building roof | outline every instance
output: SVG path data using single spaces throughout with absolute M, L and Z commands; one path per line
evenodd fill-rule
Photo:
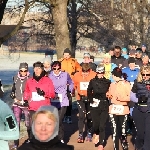
M 0 25 L 0 38 L 1 38 L 10 33 L 15 29 L 16 25 Z M 30 27 L 22 26 L 21 25 L 20 29 L 25 29 Z

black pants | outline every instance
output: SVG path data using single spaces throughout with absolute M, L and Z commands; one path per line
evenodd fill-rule
M 71 116 L 72 112 L 71 114 L 72 110 L 72 98 L 71 94 L 68 94 L 69 104 L 69 106 L 67 106 L 66 113 L 65 115 L 67 116 Z
M 98 107 L 91 107 L 91 114 L 93 126 L 93 133 L 96 133 L 94 134 L 99 135 L 99 143 L 97 144 L 102 145 L 103 145 L 105 138 L 105 128 L 108 117 L 108 113 L 109 105 L 107 101 L 104 101 L 100 102 Z
M 79 118 L 78 123 L 79 133 L 83 133 L 84 123 L 85 125 L 85 120 L 86 119 L 87 119 L 87 124 L 88 132 L 92 132 L 92 122 L 90 110 L 90 104 L 88 103 L 84 103 L 83 101 L 79 100 L 77 101 L 77 105 L 79 113 Z M 85 114 L 86 116 L 87 117 L 85 118 Z
M 126 129 L 127 119 L 127 115 L 121 115 L 109 114 L 112 126 L 113 139 L 114 145 L 114 150 L 119 150 L 119 141 L 120 135 L 122 139 L 122 137 L 126 138 Z
M 60 140 L 63 140 L 64 136 L 64 130 L 63 119 L 66 112 L 66 110 L 67 106 L 64 106 L 58 109 L 59 117 L 59 134 L 58 135 Z
M 150 113 L 144 113 L 138 110 L 138 108 L 134 108 L 133 111 L 133 121 L 134 121 L 137 133 L 137 136 L 135 141 L 135 145 L 138 150 L 149 150 L 150 148 Z

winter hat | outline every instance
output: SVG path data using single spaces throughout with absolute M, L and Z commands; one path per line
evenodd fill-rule
M 64 54 L 65 53 L 69 53 L 71 56 L 71 52 L 69 48 L 66 48 L 63 53 Z
M 43 63 L 42 64 L 39 60 L 37 63 L 36 61 L 33 65 L 33 68 L 38 67 L 39 67 L 43 70 L 44 70 L 44 66 Z
M 104 73 L 105 71 L 105 67 L 103 66 L 97 66 L 96 71 L 98 73 Z
M 144 44 L 142 44 L 142 47 L 146 47 L 146 45 Z
M 59 126 L 59 120 L 58 109 L 56 107 L 52 106 L 41 106 L 36 112 L 34 115 L 34 116 L 41 111 L 48 111 L 53 114 L 56 120 L 55 124 L 55 128 L 53 134 L 49 137 L 50 138 L 45 141 L 43 142 L 47 142 L 53 139 L 57 136 L 58 136 Z M 36 139 L 40 141 L 38 137 L 36 136 L 35 132 L 34 123 L 35 125 L 35 120 L 33 120 L 32 125 L 32 132 L 35 138 Z
M 43 59 L 43 63 L 47 62 L 47 63 L 51 64 L 52 62 L 51 57 L 47 57 Z
M 90 54 L 87 52 L 86 51 L 83 55 L 83 59 L 85 57 L 89 57 L 90 59 Z
M 122 48 L 123 53 L 124 52 L 127 52 L 127 48 Z
M 133 63 L 135 63 L 135 58 L 131 57 L 128 59 L 128 64 Z
M 27 70 L 28 70 L 28 65 L 25 61 L 24 63 L 20 63 L 19 68 L 19 70 L 23 68 Z

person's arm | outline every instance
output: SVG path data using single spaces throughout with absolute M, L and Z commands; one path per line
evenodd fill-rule
M 5 103 L 1 100 L 0 101 L 0 124 L 1 128 L 4 127 L 4 130 L 1 130 L 0 133 L 0 140 L 15 140 L 19 139 L 19 129 L 14 115 L 10 107 Z M 11 131 L 9 131 L 8 127 L 7 129 L 7 125 L 6 118 L 11 115 L 12 115 L 14 119 L 13 120 L 14 122 L 13 126 L 15 123 L 15 128 Z M 10 123 L 11 125 L 11 122 Z
M 73 81 L 68 73 L 67 74 L 67 82 L 69 85 L 69 90 L 72 94 L 74 87 Z
M 55 97 L 55 92 L 53 83 L 51 79 L 49 78 L 48 88 L 48 92 L 45 93 L 44 97 L 53 98 Z
M 81 67 L 79 63 L 76 61 L 75 64 L 75 68 L 76 72 L 77 72 L 81 71 Z
M 90 80 L 87 90 L 87 96 L 91 104 L 92 102 L 93 104 L 93 91 L 92 80 Z
M 29 88 L 29 84 L 28 81 L 29 81 L 28 79 L 25 85 L 25 87 L 23 97 L 24 100 L 29 100 L 30 89 Z

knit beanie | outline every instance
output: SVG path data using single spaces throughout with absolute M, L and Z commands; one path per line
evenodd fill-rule
M 24 63 L 20 63 L 19 68 L 19 70 L 23 68 L 27 70 L 28 70 L 28 65 L 25 61 Z
M 104 73 L 105 71 L 105 67 L 103 66 L 97 66 L 96 71 L 98 73 Z
M 51 57 L 47 57 L 43 59 L 43 63 L 47 63 L 46 62 L 50 64 L 52 63 Z
M 53 114 L 56 119 L 56 122 L 54 131 L 52 135 L 45 141 L 43 142 L 47 142 L 53 139 L 57 136 L 58 136 L 59 126 L 59 120 L 58 109 L 56 107 L 52 106 L 41 106 L 36 112 L 35 114 L 41 111 L 49 111 Z M 32 132 L 36 140 L 37 139 L 39 141 L 40 141 L 38 137 L 36 136 L 34 127 L 35 125 L 34 126 L 35 122 L 33 120 L 32 125 Z
M 69 48 L 66 48 L 63 53 L 64 54 L 65 53 L 69 53 L 71 56 L 71 52 Z
M 135 63 L 135 58 L 131 57 L 128 59 L 128 64 L 133 63 Z
M 43 70 L 44 70 L 44 66 L 43 63 L 42 64 L 39 60 L 37 63 L 36 61 L 33 65 L 33 68 L 38 67 L 39 67 Z

